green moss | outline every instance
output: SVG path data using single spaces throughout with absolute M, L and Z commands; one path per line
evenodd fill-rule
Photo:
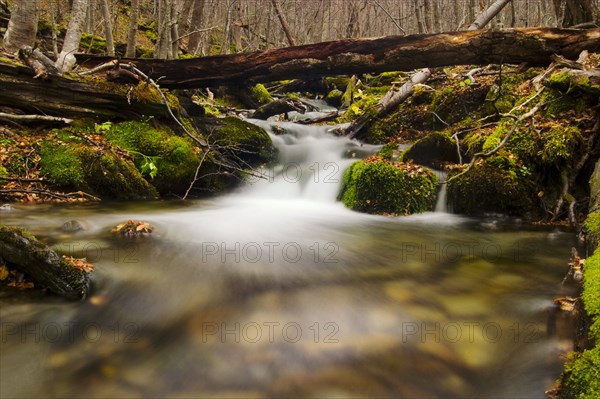
M 396 144 L 390 143 L 391 144 L 386 144 L 379 152 L 379 156 L 385 160 L 391 160 L 393 155 L 394 150 L 398 147 L 397 146 Z
M 185 139 L 176 136 L 168 129 L 164 128 L 158 129 L 145 122 L 129 121 L 113 125 L 106 135 L 108 141 L 128 150 L 136 152 L 135 163 L 140 171 L 147 156 L 156 159 L 155 165 L 159 169 L 152 183 L 161 193 L 177 192 L 187 188 L 195 172 L 199 159 L 192 145 Z
M 341 106 L 342 102 L 342 100 L 343 92 L 337 89 L 332 89 L 328 94 L 326 98 L 326 102 L 330 105 L 336 107 L 337 107 Z
M 0 185 L 2 185 L 6 184 L 6 180 L 2 180 L 1 177 L 3 176 L 7 176 L 9 175 L 8 171 L 4 166 L 0 165 Z
M 561 379 L 562 394 L 564 398 L 600 398 L 600 298 L 598 294 L 600 290 L 600 249 L 596 249 L 594 255 L 588 258 L 585 264 L 583 289 L 581 297 L 586 313 L 590 317 L 591 323 L 588 335 L 594 343 L 594 347 L 579 353 L 571 354 L 565 366 L 565 371 Z M 598 228 L 600 224 L 600 215 L 595 215 L 592 222 Z
M 482 160 L 478 160 L 470 171 L 448 182 L 448 198 L 454 212 L 464 214 L 481 214 L 487 212 L 495 212 L 520 215 L 526 214 L 532 208 L 533 188 L 529 169 L 523 165 L 511 155 L 505 156 L 499 155 Z M 449 174 L 449 178 L 461 171 L 457 170 Z
M 390 214 L 405 215 L 415 213 L 424 212 L 433 208 L 435 199 L 437 179 L 431 171 L 411 164 L 401 163 L 390 163 L 379 157 L 372 157 L 366 160 L 355 162 L 346 172 L 344 176 L 344 187 L 340 196 L 346 207 L 357 211 L 375 214 Z
M 83 170 L 83 164 L 81 159 L 76 152 L 75 147 L 63 144 L 57 144 L 47 141 L 42 143 L 40 154 L 40 162 L 41 174 L 49 179 L 51 182 L 60 187 L 70 187 L 79 190 L 89 190 Z
M 587 103 L 585 99 L 579 96 L 576 97 L 560 93 L 558 90 L 547 88 L 542 95 L 542 101 L 549 103 L 546 108 L 545 115 L 549 117 L 557 118 L 564 117 L 564 114 L 570 112 L 581 113 L 586 109 Z
M 367 76 L 366 83 L 370 86 L 391 86 L 395 82 L 401 82 L 406 73 L 400 72 L 385 72 L 380 74 L 372 76 Z
M 574 157 L 577 153 L 576 149 L 582 144 L 583 138 L 578 128 L 573 126 L 569 127 L 555 126 L 557 127 L 552 127 L 550 131 L 545 133 L 542 138 L 543 142 L 542 148 L 539 154 L 543 162 L 547 164 L 553 164 L 558 165 L 569 164 L 573 161 Z
M 43 142 L 40 152 L 40 161 L 41 173 L 48 178 L 51 183 L 59 187 L 84 191 L 103 198 L 118 199 L 136 199 L 153 198 L 157 196 L 156 192 L 143 178 L 132 163 L 120 159 L 114 154 L 110 152 L 98 152 L 84 145 L 73 143 L 63 143 Z
M 253 98 L 261 105 L 269 103 L 273 101 L 272 97 L 263 84 L 257 84 L 249 89 Z
M 563 377 L 562 388 L 561 394 L 563 398 L 570 399 L 595 399 L 600 397 L 600 346 L 595 348 L 578 353 L 572 353 L 565 365 L 565 373 Z
M 83 33 L 81 37 L 80 47 L 93 54 L 98 54 L 106 52 L 106 40 L 102 37 L 94 35 L 87 33 Z
M 271 139 L 265 130 L 238 118 L 230 117 L 225 118 L 213 119 L 206 119 L 200 122 L 202 130 L 211 132 L 208 142 L 217 143 L 224 153 L 233 159 L 239 158 L 251 165 L 255 165 L 271 161 L 275 153 Z

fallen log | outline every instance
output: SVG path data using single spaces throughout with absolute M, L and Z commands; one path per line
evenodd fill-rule
M 149 95 L 143 99 L 137 99 L 132 95 L 128 95 L 129 86 L 113 84 L 100 80 L 95 84 L 53 75 L 48 75 L 47 79 L 34 79 L 32 70 L 25 66 L 16 64 L 0 63 L 0 106 L 6 106 L 19 109 L 28 114 L 42 114 L 57 116 L 70 119 L 85 118 L 94 118 L 98 120 L 133 119 L 143 116 L 149 116 L 168 117 L 169 115 L 158 95 Z
M 419 35 L 391 36 L 372 39 L 347 39 L 264 51 L 178 60 L 125 59 L 120 62 L 132 62 L 141 70 L 154 79 L 160 78 L 160 86 L 166 88 L 196 88 L 219 85 L 232 86 L 248 83 L 266 82 L 287 79 L 311 79 L 332 75 L 348 75 L 364 73 L 379 73 L 389 71 L 409 71 L 421 68 L 455 65 L 512 63 L 517 64 L 525 62 L 533 66 L 548 66 L 554 53 L 575 60 L 582 50 L 600 51 L 600 29 L 583 30 L 546 28 L 517 28 L 502 30 L 479 30 Z M 85 67 L 92 67 L 108 61 L 113 58 L 79 54 L 76 60 Z
M 0 257 L 31 277 L 36 283 L 47 288 L 54 293 L 71 300 L 80 300 L 85 298 L 89 290 L 89 276 L 87 271 L 78 268 L 68 261 L 61 257 L 54 251 L 27 233 L 22 229 L 14 227 L 0 226 Z
M 397 91 L 393 90 L 388 91 L 384 97 L 373 107 L 363 113 L 344 130 L 339 133 L 346 135 L 350 138 L 360 138 L 361 134 L 367 131 L 369 126 L 374 122 L 375 118 L 383 116 L 395 109 L 400 104 L 412 95 L 413 89 L 415 85 L 424 83 L 431 76 L 431 72 L 427 67 L 417 73 Z

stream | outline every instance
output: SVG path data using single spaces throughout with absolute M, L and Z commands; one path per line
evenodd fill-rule
M 353 162 L 380 149 L 328 134 L 327 128 L 279 122 L 285 134 L 271 135 L 279 153 L 279 163 L 265 171 L 266 179 L 253 179 L 238 191 L 218 198 L 184 202 L 168 201 L 74 205 L 15 205 L 14 211 L 2 213 L 3 223 L 22 225 L 64 254 L 85 258 L 96 265 L 92 295 L 83 303 L 68 303 L 48 297 L 26 302 L 0 291 L 0 397 L 85 397 L 118 398 L 141 397 L 254 397 L 541 398 L 561 372 L 560 353 L 569 342 L 547 332 L 548 309 L 559 292 L 573 240 L 572 232 L 529 225 L 518 219 L 501 217 L 467 218 L 440 211 L 405 217 L 383 217 L 352 212 L 336 201 L 344 170 Z M 127 240 L 111 235 L 110 228 L 128 219 L 145 220 L 157 228 L 149 238 Z M 69 220 L 78 220 L 85 230 L 66 234 L 59 228 Z M 270 130 L 272 122 L 252 121 Z

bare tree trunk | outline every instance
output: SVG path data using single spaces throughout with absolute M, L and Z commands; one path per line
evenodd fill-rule
M 108 0 L 102 0 L 102 12 L 105 23 L 105 33 L 107 52 L 108 56 L 114 56 L 115 52 L 113 34 L 113 28 L 111 15 Z
M 71 12 L 71 18 L 69 22 L 62 49 L 58 57 L 56 64 L 57 68 L 65 72 L 71 71 L 76 61 L 74 54 L 78 50 L 80 41 L 87 12 L 89 5 L 88 0 L 73 0 L 73 6 Z
M 171 30 L 170 24 L 171 14 L 171 0 L 158 0 L 157 36 L 157 40 L 155 46 L 155 51 L 154 58 L 163 59 L 172 59 Z
M 201 28 L 204 16 L 205 0 L 195 0 L 194 7 L 192 13 L 191 21 L 190 26 L 190 32 L 195 32 L 190 35 L 187 47 L 189 52 L 195 55 L 198 54 L 198 50 L 200 42 L 201 36 L 201 32 L 198 32 Z
M 11 17 L 9 21 L 7 30 L 4 37 L 4 46 L 10 51 L 14 51 L 24 46 L 33 46 L 35 41 L 39 12 L 40 0 L 29 0 L 27 1 L 13 1 L 11 8 Z
M 170 2 L 169 9 L 169 19 L 170 39 L 169 43 L 170 49 L 170 55 L 169 59 L 174 59 L 178 58 L 179 42 L 179 22 L 177 5 L 173 2 Z
M 568 27 L 587 22 L 593 21 L 593 14 L 591 2 L 590 0 L 553 0 L 554 7 L 557 18 L 558 27 Z
M 474 30 L 481 29 L 491 21 L 508 3 L 513 0 L 496 0 L 489 8 L 479 15 L 475 21 L 469 26 L 468 30 Z
M 425 22 L 424 7 L 424 0 L 415 0 L 414 2 L 416 14 L 417 23 L 418 29 L 418 33 L 427 33 L 427 27 Z
M 287 39 L 290 46 L 296 46 L 296 41 L 291 31 L 284 14 L 281 8 L 280 0 L 271 0 L 277 15 Z
M 138 25 L 139 11 L 139 0 L 131 0 L 130 11 L 130 18 L 129 22 L 127 40 L 126 57 L 133 58 L 136 56 L 136 38 Z

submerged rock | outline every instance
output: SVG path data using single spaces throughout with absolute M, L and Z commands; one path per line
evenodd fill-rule
M 82 300 L 87 296 L 90 284 L 88 268 L 80 268 L 74 263 L 60 256 L 54 251 L 24 230 L 16 227 L 0 226 L 0 257 L 21 271 L 28 274 L 35 283 L 47 288 L 52 292 L 65 298 L 73 300 Z

